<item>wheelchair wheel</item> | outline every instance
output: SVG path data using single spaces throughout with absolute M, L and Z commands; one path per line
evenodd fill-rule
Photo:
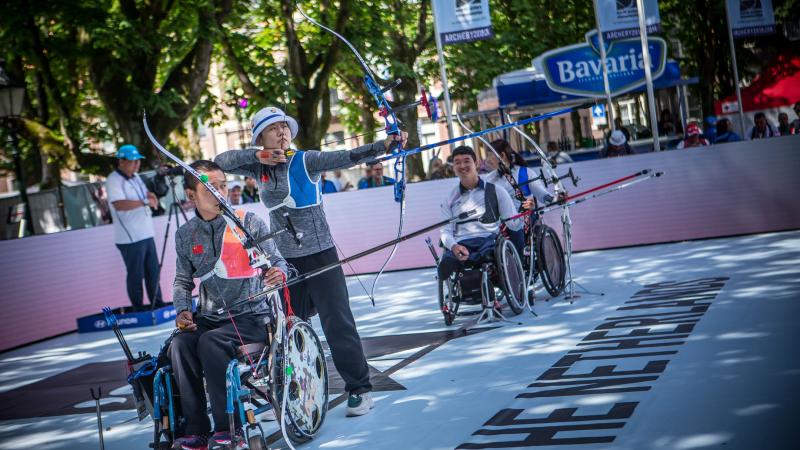
M 495 259 L 501 280 L 506 300 L 513 313 L 518 315 L 523 311 L 527 298 L 527 293 L 526 278 L 523 266 L 518 253 L 512 242 L 500 236 L 495 249 Z
M 454 294 L 453 283 L 448 279 L 439 282 L 439 306 L 444 318 L 445 325 L 449 326 L 453 324 L 458 311 L 459 303 L 454 301 Z
M 545 225 L 541 225 L 537 234 L 536 244 L 537 262 L 537 271 L 541 274 L 542 282 L 546 290 L 552 297 L 556 297 L 563 292 L 565 285 L 566 265 L 564 257 L 564 252 L 559 239 L 555 231 L 551 228 Z
M 322 425 L 326 416 L 328 405 L 328 375 L 324 351 L 319 339 L 309 323 L 297 320 L 286 334 L 286 353 L 279 355 L 281 360 L 275 366 L 274 375 L 275 385 L 272 393 L 274 400 L 273 405 L 278 420 L 285 420 L 280 426 L 285 427 L 289 439 L 298 444 L 310 440 L 318 431 Z M 284 391 L 288 391 L 285 415 L 282 410 Z

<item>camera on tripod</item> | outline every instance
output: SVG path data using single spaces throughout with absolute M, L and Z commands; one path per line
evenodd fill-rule
M 184 171 L 182 167 L 178 166 L 173 166 L 166 164 L 161 164 L 155 168 L 157 176 L 180 176 L 184 175 Z

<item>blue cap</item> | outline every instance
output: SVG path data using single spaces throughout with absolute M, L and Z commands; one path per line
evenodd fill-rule
M 120 147 L 117 152 L 116 157 L 120 159 L 134 160 L 145 159 L 139 152 L 136 146 L 129 144 L 127 144 Z
M 709 125 L 713 126 L 715 125 L 717 121 L 717 117 L 713 115 L 710 115 L 705 118 L 705 123 Z

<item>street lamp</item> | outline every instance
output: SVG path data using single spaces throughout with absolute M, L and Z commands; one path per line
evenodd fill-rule
M 25 92 L 25 86 L 13 82 L 7 74 L 1 64 L 0 66 L 0 119 L 5 123 L 9 130 L 8 139 L 14 161 L 16 178 L 19 192 L 24 207 L 25 227 L 30 235 L 34 234 L 33 223 L 27 193 L 27 185 L 25 179 L 20 152 L 18 146 L 18 139 L 16 127 L 17 120 L 20 116 L 22 110 Z

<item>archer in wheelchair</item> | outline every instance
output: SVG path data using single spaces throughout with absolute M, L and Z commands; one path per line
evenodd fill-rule
M 226 448 L 234 439 L 232 427 L 241 428 L 240 418 L 234 414 L 234 424 L 230 423 L 226 407 L 226 370 L 230 361 L 236 357 L 237 348 L 242 345 L 267 342 L 266 322 L 270 316 L 266 299 L 255 302 L 247 301 L 248 297 L 261 291 L 264 285 L 280 284 L 288 270 L 285 261 L 271 240 L 265 243 L 272 267 L 263 275 L 249 265 L 248 254 L 235 234 L 240 231 L 228 225 L 220 214 L 217 201 L 194 177 L 185 177 L 186 191 L 189 200 L 195 202 L 197 215 L 176 232 L 176 273 L 173 288 L 173 299 L 177 314 L 176 323 L 180 331 L 173 337 L 169 352 L 176 387 L 180 393 L 181 410 L 185 419 L 185 435 L 175 440 L 181 449 Z M 198 171 L 207 175 L 211 184 L 226 196 L 225 174 L 214 162 L 198 161 L 191 165 Z M 269 234 L 269 226 L 253 213 L 244 214 L 241 210 L 236 213 L 253 235 L 259 237 Z M 191 300 L 195 277 L 200 279 L 199 303 L 195 316 L 191 311 Z M 206 392 L 207 388 L 215 430 L 209 439 L 211 425 L 206 410 Z
M 311 326 L 293 316 L 289 307 L 289 327 L 283 311 L 284 300 L 276 293 L 261 295 L 265 288 L 281 284 L 286 278 L 287 264 L 271 240 L 269 225 L 253 213 L 235 212 L 237 221 L 221 213 L 218 201 L 198 180 L 187 175 L 185 179 L 187 196 L 196 204 L 196 216 L 179 228 L 176 234 L 177 265 L 173 291 L 177 327 L 155 358 L 143 354 L 133 357 L 110 310 L 105 313 L 128 357 L 131 373 L 128 380 L 133 387 L 140 420 L 149 412 L 154 422 L 154 440 L 150 447 L 158 449 L 267 449 L 264 436 L 256 417 L 269 418 L 282 411 L 279 426 L 285 438 L 298 443 L 311 438 L 321 425 L 327 408 L 327 371 L 322 347 Z M 214 162 L 200 160 L 190 165 L 225 197 L 225 174 Z M 258 269 L 243 233 L 255 239 L 269 259 L 266 270 Z M 192 314 L 192 293 L 195 277 L 200 280 L 198 306 Z M 206 404 L 210 403 L 211 421 Z
M 539 176 L 528 166 L 523 157 L 511 147 L 510 143 L 504 139 L 496 139 L 489 144 L 494 151 L 489 152 L 486 160 L 487 166 L 495 169 L 486 176 L 486 180 L 507 191 L 511 197 L 515 207 L 521 212 L 535 209 L 536 207 L 550 204 L 557 200 L 563 200 L 567 195 L 565 191 L 557 191 L 555 197 L 547 188 L 548 179 L 540 169 Z M 542 222 L 540 215 L 525 216 L 523 225 L 525 248 L 520 253 L 529 286 L 528 302 L 532 303 L 534 298 L 534 285 L 537 278 L 541 278 L 543 286 L 553 298 L 562 293 L 565 286 L 566 265 L 563 250 L 558 236 L 552 228 Z
M 504 298 L 514 313 L 519 314 L 524 306 L 526 291 L 524 270 L 519 256 L 524 246 L 523 224 L 521 219 L 507 220 L 517 213 L 511 198 L 507 192 L 480 178 L 477 171 L 476 155 L 469 146 L 460 146 L 453 151 L 453 167 L 460 181 L 441 206 L 443 216 L 448 219 L 468 211 L 476 211 L 480 217 L 444 226 L 441 232 L 441 240 L 445 250 L 440 260 L 431 246 L 437 261 L 437 275 L 439 282 L 439 303 L 447 325 L 453 324 L 461 303 L 482 305 L 480 323 L 502 317 L 500 300 Z M 501 294 L 496 296 L 495 287 L 499 288 Z

